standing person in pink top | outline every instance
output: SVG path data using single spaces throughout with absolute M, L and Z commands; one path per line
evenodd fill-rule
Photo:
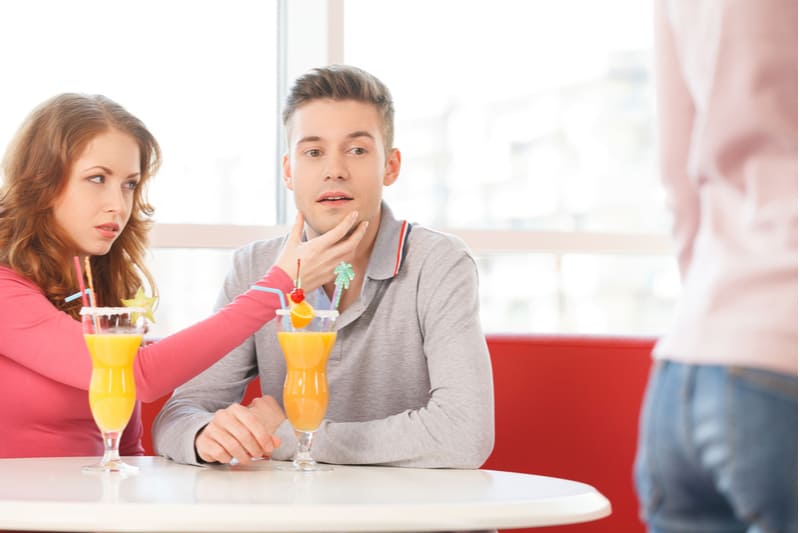
M 88 406 L 91 363 L 78 315 L 82 299 L 66 300 L 80 286 L 72 257 L 90 258 L 98 305 L 117 306 L 123 298 L 132 298 L 141 284 L 156 288 L 143 260 L 152 209 L 145 196 L 145 186 L 160 164 L 160 147 L 143 123 L 116 103 L 102 96 L 63 94 L 42 103 L 24 122 L 4 157 L 0 201 L 0 457 L 101 455 L 104 447 Z M 253 288 L 206 320 L 139 350 L 134 368 L 138 398 L 148 402 L 160 397 L 213 364 L 272 319 L 280 304 L 276 294 Z M 299 217 L 281 254 L 255 285 L 289 292 L 292 287 L 291 273 L 301 259 L 304 285 L 311 290 L 333 279 L 336 264 L 350 259 L 367 226 L 355 226 L 355 211 L 331 232 L 301 243 L 303 220 Z M 119 446 L 122 455 L 142 455 L 142 427 L 138 404 Z M 257 436 L 267 451 L 280 442 L 264 431 Z
M 653 350 L 656 360 L 644 404 L 635 474 L 643 516 L 651 532 L 797 532 L 797 348 L 797 203 L 797 111 L 797 0 L 722 1 L 660 0 L 656 2 L 657 68 L 662 175 L 674 210 L 674 233 L 683 289 L 674 324 Z

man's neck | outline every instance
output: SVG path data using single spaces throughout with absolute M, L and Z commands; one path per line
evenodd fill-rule
M 351 281 L 348 289 L 343 290 L 338 308 L 340 313 L 349 307 L 359 297 L 365 276 L 367 270 L 377 237 L 380 224 L 380 216 L 375 220 L 371 221 L 366 234 L 362 239 L 357 248 L 354 256 L 351 262 L 355 278 Z M 330 299 L 334 291 L 335 285 L 333 281 L 324 285 L 324 290 Z

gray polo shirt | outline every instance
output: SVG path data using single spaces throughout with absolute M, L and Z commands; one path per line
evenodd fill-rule
M 385 202 L 378 232 L 360 296 L 336 321 L 337 339 L 328 363 L 329 402 L 325 420 L 314 436 L 313 455 L 319 461 L 338 464 L 376 464 L 415 467 L 479 468 L 494 448 L 493 389 L 489 354 L 479 319 L 478 278 L 476 264 L 463 242 L 455 237 L 395 219 Z M 242 399 L 246 386 L 256 376 L 260 377 L 262 393 L 273 396 L 282 406 L 282 389 L 286 370 L 273 322 L 269 323 L 219 362 L 177 390 L 156 419 L 153 431 L 156 452 L 182 463 L 197 463 L 193 440 L 197 432 L 209 422 L 214 412 Z M 274 262 L 283 245 L 284 238 L 254 242 L 236 251 L 233 264 L 216 305 L 221 308 L 253 284 Z M 296 439 L 288 420 L 276 431 L 283 443 L 273 454 L 274 459 L 290 460 L 296 448 Z M 329 300 L 321 288 L 306 296 L 315 307 L 328 308 Z

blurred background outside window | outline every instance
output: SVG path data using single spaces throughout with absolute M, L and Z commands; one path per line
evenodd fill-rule
M 401 177 L 384 194 L 397 216 L 461 236 L 474 251 L 480 271 L 482 318 L 487 333 L 583 333 L 653 335 L 665 330 L 678 290 L 678 274 L 668 246 L 669 219 L 656 170 L 651 5 L 639 0 L 488 1 L 248 0 L 181 2 L 32 1 L 0 5 L 0 39 L 6 82 L 0 108 L 0 144 L 3 148 L 32 107 L 54 94 L 67 91 L 107 94 L 144 120 L 162 144 L 165 162 L 149 191 L 157 210 L 150 261 L 162 294 L 154 332 L 163 336 L 210 313 L 236 247 L 250 240 L 281 234 L 293 214 L 292 200 L 281 189 L 278 161 L 283 150 L 278 112 L 289 82 L 307 69 L 334 61 L 360 66 L 382 79 L 392 91 L 396 107 L 396 145 L 404 156 Z

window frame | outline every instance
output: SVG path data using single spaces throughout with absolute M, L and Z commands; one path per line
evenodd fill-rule
M 276 104 L 279 118 L 290 81 L 312 66 L 323 64 L 344 63 L 344 20 L 345 0 L 277 0 L 277 71 L 276 76 L 278 100 Z M 669 235 L 647 233 L 637 234 L 585 232 L 580 231 L 564 232 L 528 230 L 472 230 L 456 227 L 436 229 L 461 237 L 476 255 L 490 255 L 496 253 L 549 253 L 558 257 L 568 253 L 605 254 L 671 255 L 671 244 Z M 281 161 L 286 141 L 282 123 L 278 121 L 275 147 L 276 225 L 190 224 L 155 223 L 150 236 L 150 246 L 154 248 L 193 248 L 234 249 L 254 240 L 279 236 L 287 233 L 289 216 L 288 195 L 280 178 L 282 171 Z M 309 35 L 318 36 L 316 40 L 309 39 Z

